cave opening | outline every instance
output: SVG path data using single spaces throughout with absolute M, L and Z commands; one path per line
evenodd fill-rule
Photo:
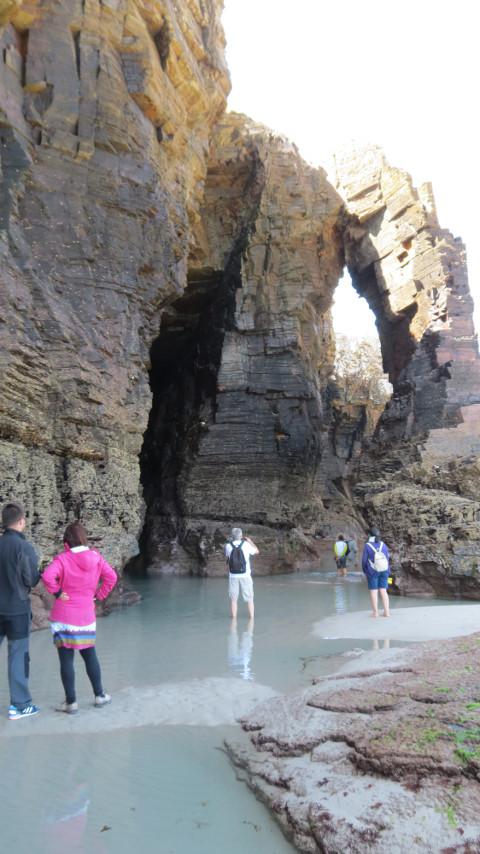
M 152 393 L 152 406 L 140 456 L 141 481 L 146 509 L 144 526 L 140 539 L 140 554 L 130 562 L 127 571 L 135 575 L 144 575 L 158 567 L 168 571 L 172 556 L 172 544 L 180 542 L 184 546 L 185 533 L 183 529 L 185 512 L 182 490 L 190 465 L 197 454 L 202 434 L 215 422 L 217 382 L 230 297 L 224 274 L 208 269 L 189 273 L 185 293 L 162 312 L 159 334 L 151 346 L 149 379 Z

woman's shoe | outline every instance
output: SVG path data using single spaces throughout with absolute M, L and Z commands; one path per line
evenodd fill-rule
M 95 699 L 94 703 L 95 707 L 101 707 L 111 702 L 111 696 L 105 693 L 104 694 L 97 696 L 95 696 Z
M 65 701 L 57 707 L 56 706 L 55 711 L 62 712 L 68 714 L 76 714 L 78 711 L 78 702 L 68 703 Z

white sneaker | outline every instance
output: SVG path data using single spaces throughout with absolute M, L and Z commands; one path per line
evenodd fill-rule
M 95 699 L 94 703 L 95 707 L 101 707 L 111 702 L 111 696 L 105 693 L 102 695 L 96 696 Z
M 65 701 L 57 707 L 55 707 L 55 711 L 62 712 L 68 714 L 76 714 L 78 711 L 78 703 L 76 702 L 70 703 L 70 704 Z

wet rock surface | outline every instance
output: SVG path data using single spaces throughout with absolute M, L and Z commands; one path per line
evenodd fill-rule
M 365 670 L 358 661 L 340 676 L 320 679 L 303 692 L 266 702 L 242 720 L 243 729 L 250 734 L 250 746 L 229 743 L 227 747 L 238 774 L 270 808 L 288 837 L 301 852 L 359 852 L 453 852 L 473 852 L 479 849 L 478 811 L 480 804 L 480 703 L 477 674 L 480 663 L 480 634 L 386 653 L 382 663 Z
M 376 522 L 394 553 L 397 591 L 480 597 L 476 551 L 480 536 L 478 490 L 480 375 L 464 249 L 437 221 L 431 187 L 414 188 L 407 173 L 389 166 L 379 149 L 338 154 L 335 188 L 323 172 L 304 163 L 293 144 L 243 116 L 224 113 L 229 84 L 220 19 L 222 1 L 87 3 L 21 3 L 4 0 L 0 10 L 0 218 L 1 300 L 0 501 L 16 496 L 27 504 L 31 534 L 45 561 L 55 550 L 66 522 L 81 516 L 96 544 L 116 567 L 139 572 L 224 573 L 221 546 L 233 522 L 242 524 L 262 548 L 255 569 L 266 574 L 318 563 L 320 542 L 343 529 L 358 539 L 367 522 Z M 394 393 L 372 436 L 365 407 L 338 407 L 332 382 L 335 346 L 330 310 L 335 289 L 346 262 L 356 287 L 376 314 L 385 365 Z

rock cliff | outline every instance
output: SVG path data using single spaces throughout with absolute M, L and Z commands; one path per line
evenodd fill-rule
M 321 462 L 328 450 L 328 407 L 326 391 L 335 352 L 328 308 L 343 265 L 343 246 L 339 223 L 344 206 L 322 172 L 305 165 L 292 145 L 239 115 L 228 116 L 217 125 L 212 141 L 202 214 L 189 262 L 189 281 L 184 295 L 165 314 L 152 354 L 153 410 L 144 450 L 144 472 L 148 510 L 144 554 L 153 572 L 155 565 L 181 570 L 200 565 L 204 573 L 224 572 L 220 548 L 233 520 L 239 519 L 264 546 L 255 567 L 261 571 L 280 571 L 291 567 L 305 545 L 304 528 L 313 533 L 323 510 L 318 484 Z
M 158 332 L 162 307 L 180 295 L 185 288 L 192 227 L 199 218 L 211 128 L 224 109 L 229 85 L 223 54 L 223 39 L 219 21 L 221 2 L 105 2 L 68 0 L 60 5 L 48 1 L 37 4 L 10 3 L 2 8 L 0 76 L 0 146 L 1 360 L 3 392 L 0 403 L 1 443 L 1 498 L 19 496 L 28 508 L 33 537 L 45 557 L 51 552 L 67 519 L 80 515 L 113 562 L 119 567 L 135 553 L 143 516 L 138 461 L 151 404 L 148 374 L 149 349 Z
M 15 496 L 27 504 L 32 536 L 46 559 L 56 547 L 65 522 L 80 515 L 111 561 L 132 571 L 222 573 L 221 545 L 232 522 L 243 523 L 263 547 L 256 569 L 273 573 L 315 558 L 318 539 L 345 525 L 357 535 L 368 520 L 376 521 L 397 549 L 399 588 L 480 595 L 475 558 L 479 508 L 475 496 L 480 395 L 478 361 L 463 247 L 438 225 L 429 188 L 414 189 L 408 175 L 387 165 L 378 149 L 338 155 L 336 188 L 321 171 L 305 164 L 292 144 L 244 117 L 224 112 L 229 85 L 220 20 L 222 0 L 68 0 L 64 3 L 0 1 L 0 206 L 1 300 L 0 500 Z M 336 351 L 329 308 L 344 264 L 377 316 L 385 368 L 394 386 L 393 397 L 365 447 L 365 411 L 339 411 L 331 381 Z M 422 509 L 411 520 L 412 501 Z
M 367 151 L 346 152 L 337 158 L 337 185 L 353 218 L 345 230 L 346 259 L 358 292 L 365 296 L 376 316 L 385 367 L 393 384 L 393 395 L 380 420 L 374 439 L 365 450 L 355 474 L 354 492 L 367 518 L 376 523 L 396 552 L 396 586 L 404 593 L 432 593 L 476 598 L 480 597 L 478 556 L 480 506 L 475 485 L 480 447 L 480 368 L 477 339 L 473 324 L 473 305 L 468 286 L 465 251 L 461 242 L 439 226 L 431 187 L 427 184 L 416 191 L 407 173 L 388 166 L 381 151 L 371 146 Z

